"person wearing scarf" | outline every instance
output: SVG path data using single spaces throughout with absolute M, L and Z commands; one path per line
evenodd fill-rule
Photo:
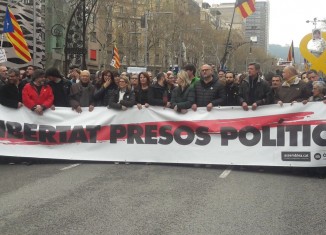
M 307 86 L 305 82 L 301 81 L 300 77 L 298 77 L 298 73 L 294 66 L 288 66 L 284 68 L 283 73 L 283 79 L 285 80 L 281 86 L 277 91 L 275 95 L 275 103 L 279 104 L 281 106 L 285 103 L 290 103 L 292 104 L 296 102 L 301 102 L 304 100 L 309 98 L 310 91 L 309 91 Z

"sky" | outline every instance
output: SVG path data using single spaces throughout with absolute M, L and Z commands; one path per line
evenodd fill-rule
M 312 23 L 306 23 L 307 20 L 312 21 L 315 17 L 319 20 L 326 19 L 326 0 L 269 0 L 270 6 L 270 23 L 269 40 L 269 44 L 278 44 L 283 46 L 290 45 L 293 39 L 294 46 L 298 47 L 302 38 L 307 34 L 311 33 L 314 26 Z M 211 4 L 215 4 L 235 2 L 234 0 L 203 0 Z M 320 28 L 321 23 L 317 23 L 317 28 Z

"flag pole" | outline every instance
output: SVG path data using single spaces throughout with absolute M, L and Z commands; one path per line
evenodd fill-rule
M 220 68 L 223 69 L 224 69 L 226 62 L 229 51 L 228 52 L 228 47 L 230 42 L 231 32 L 233 24 L 235 14 L 236 4 L 237 6 L 237 1 L 235 1 L 234 10 L 233 8 L 233 13 L 230 26 L 227 39 L 226 43 L 225 48 L 224 54 L 222 58 Z

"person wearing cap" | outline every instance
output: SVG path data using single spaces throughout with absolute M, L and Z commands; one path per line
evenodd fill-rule
M 52 89 L 54 97 L 54 101 L 52 106 L 51 109 L 55 110 L 55 107 L 70 107 L 69 100 L 70 86 L 71 88 L 72 83 L 68 80 L 63 77 L 57 68 L 51 67 L 53 68 L 48 68 L 45 72 L 45 77 L 49 80 L 48 84 Z
M 46 109 L 50 108 L 53 104 L 54 98 L 52 90 L 50 86 L 46 84 L 45 83 L 46 78 L 45 77 L 45 71 L 41 69 L 36 69 L 38 70 L 35 70 L 32 76 L 32 81 L 24 86 L 23 90 L 22 91 L 22 98 L 23 104 L 34 112 L 39 115 L 43 115 L 43 113 Z
M 82 111 L 81 107 L 88 107 L 90 112 L 93 111 L 95 103 L 94 102 L 94 96 L 95 88 L 92 84 L 90 80 L 90 72 L 87 70 L 83 70 L 80 74 L 80 81 L 79 83 L 75 83 L 71 86 L 70 91 L 69 99 L 70 103 L 70 105 L 77 113 L 81 113 Z
M 8 70 L 8 80 L 7 84 L 6 84 L 0 88 L 0 103 L 5 106 L 11 108 L 19 108 L 23 107 L 21 94 L 22 88 L 20 85 L 20 78 L 19 80 L 20 73 L 19 69 L 15 68 L 13 68 Z

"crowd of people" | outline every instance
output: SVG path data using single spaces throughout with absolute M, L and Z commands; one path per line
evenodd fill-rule
M 5 65 L 0 65 L 0 103 L 4 106 L 17 109 L 24 106 L 40 116 L 48 109 L 55 110 L 56 107 L 70 107 L 80 114 L 85 106 L 91 112 L 97 107 L 106 107 L 110 109 L 123 110 L 135 106 L 139 109 L 155 106 L 160 106 L 172 109 L 179 113 L 185 114 L 190 109 L 196 111 L 198 107 L 204 107 L 210 112 L 215 106 L 241 106 L 245 111 L 251 109 L 256 110 L 259 106 L 269 104 L 278 104 L 300 102 L 304 104 L 308 102 L 321 101 L 325 102 L 326 85 L 323 79 L 319 77 L 317 71 L 313 70 L 299 74 L 293 65 L 285 67 L 281 75 L 271 73 L 267 76 L 263 76 L 260 70 L 260 65 L 256 63 L 250 63 L 247 73 L 241 74 L 222 70 L 216 71 L 212 65 L 206 64 L 202 65 L 198 74 L 194 65 L 188 63 L 176 75 L 172 71 L 162 72 L 153 77 L 151 72 L 129 73 L 124 72 L 120 74 L 116 71 L 106 70 L 97 72 L 93 78 L 88 70 L 81 70 L 76 67 L 71 68 L 67 77 L 63 76 L 57 68 L 39 69 L 29 65 L 25 71 L 15 68 L 8 69 Z

